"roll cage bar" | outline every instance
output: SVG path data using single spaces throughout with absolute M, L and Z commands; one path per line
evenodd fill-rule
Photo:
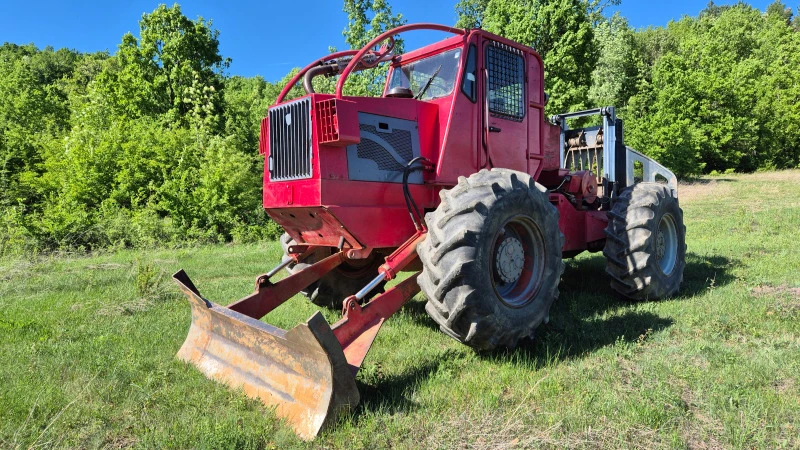
M 312 69 L 334 62 L 338 58 L 351 57 L 346 67 L 341 71 L 335 94 L 337 99 L 341 99 L 343 95 L 343 89 L 347 78 L 359 65 L 363 68 L 369 68 L 374 67 L 379 63 L 387 60 L 394 48 L 394 36 L 406 31 L 419 30 L 430 30 L 447 32 L 457 35 L 466 35 L 468 30 L 431 23 L 419 23 L 400 26 L 384 32 L 372 40 L 359 50 L 347 50 L 333 53 L 323 58 L 314 61 L 299 71 L 284 87 L 273 105 L 281 104 L 291 88 Z M 376 51 L 372 48 L 386 40 L 390 41 Z

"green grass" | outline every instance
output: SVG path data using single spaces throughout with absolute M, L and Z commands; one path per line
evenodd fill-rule
M 29 260 L 0 260 L 0 448 L 165 448 L 731 448 L 800 448 L 800 263 L 800 204 L 795 193 L 800 187 L 800 171 L 704 178 L 680 189 L 688 236 L 687 269 L 679 296 L 665 301 L 633 304 L 618 299 L 609 291 L 602 255 L 583 255 L 568 262 L 550 324 L 540 327 L 535 342 L 513 351 L 479 355 L 442 334 L 424 312 L 424 299 L 419 295 L 385 325 L 357 379 L 363 403 L 313 443 L 302 443 L 262 405 L 209 380 L 174 356 L 184 339 L 190 322 L 189 307 L 168 278 L 178 268 L 186 269 L 206 297 L 224 303 L 250 292 L 254 278 L 278 262 L 280 250 L 276 243 L 141 252 L 129 251 L 83 257 L 65 255 Z M 285 329 L 307 319 L 316 309 L 297 296 L 266 318 Z M 331 322 L 337 313 L 324 312 Z

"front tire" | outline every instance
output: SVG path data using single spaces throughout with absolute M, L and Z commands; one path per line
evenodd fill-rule
M 478 350 L 489 350 L 499 347 L 515 347 L 521 339 L 531 336 L 538 325 L 547 319 L 551 305 L 558 295 L 558 286 L 564 267 L 561 254 L 564 238 L 558 226 L 558 211 L 549 201 L 547 191 L 527 174 L 505 169 L 483 170 L 466 178 L 460 177 L 457 185 L 449 191 L 440 191 L 441 203 L 436 210 L 426 215 L 429 236 L 416 248 L 424 268 L 417 281 L 428 299 L 426 310 L 446 334 Z
M 610 286 L 624 298 L 635 301 L 660 299 L 671 296 L 679 290 L 683 277 L 686 247 L 683 214 L 676 197 L 668 186 L 657 183 L 642 182 L 624 189 L 609 212 L 609 222 L 605 232 L 607 237 L 604 253 L 607 260 L 606 272 L 611 277 Z

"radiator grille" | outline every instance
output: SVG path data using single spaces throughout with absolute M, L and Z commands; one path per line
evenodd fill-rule
M 312 177 L 312 153 L 311 100 L 309 96 L 289 103 L 269 108 L 269 135 L 270 153 L 268 166 L 271 181 L 282 181 L 308 178 Z

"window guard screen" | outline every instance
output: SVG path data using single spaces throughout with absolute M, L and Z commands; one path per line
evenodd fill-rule
M 523 120 L 525 114 L 524 101 L 525 96 L 524 81 L 524 60 L 521 51 L 500 43 L 492 41 L 486 52 L 486 64 L 488 71 L 488 90 L 487 90 L 489 109 L 491 116 L 519 122 Z

